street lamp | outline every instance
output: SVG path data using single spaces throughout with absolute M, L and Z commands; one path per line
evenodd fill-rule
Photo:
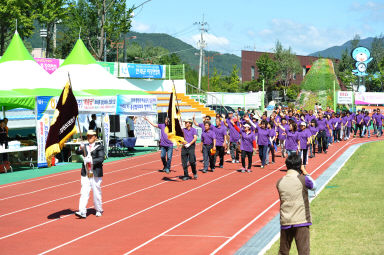
M 118 59 L 119 55 L 119 47 L 120 49 L 124 47 L 123 46 L 124 42 L 112 42 L 111 40 L 111 46 L 112 48 L 116 48 L 117 50 L 117 57 L 116 62 L 119 62 L 119 57 Z
M 40 37 L 42 38 L 42 46 L 41 54 L 41 58 L 43 57 L 44 45 L 44 40 L 43 38 L 46 38 L 47 36 L 47 29 L 43 28 L 41 29 L 40 30 Z
M 127 44 L 126 40 L 134 39 L 138 38 L 135 36 L 131 36 L 127 38 L 124 38 L 124 51 L 123 49 L 124 53 L 124 58 L 123 60 L 126 64 L 127 60 Z
M 209 76 L 210 76 L 209 65 L 211 60 L 213 63 L 213 58 L 218 55 L 222 55 L 221 53 L 218 53 L 214 54 L 215 55 L 205 57 L 205 58 L 208 62 L 208 84 L 207 91 L 209 92 L 210 81 Z

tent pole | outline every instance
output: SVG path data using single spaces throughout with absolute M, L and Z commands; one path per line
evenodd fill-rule
M 5 113 L 5 109 L 3 105 L 2 108 L 3 116 L 3 120 L 6 116 Z

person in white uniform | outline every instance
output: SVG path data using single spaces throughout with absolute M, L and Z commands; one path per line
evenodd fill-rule
M 93 192 L 94 205 L 96 212 L 96 216 L 98 217 L 102 216 L 103 211 L 102 206 L 102 197 L 101 186 L 103 174 L 103 163 L 105 155 L 103 145 L 100 143 L 96 142 L 96 131 L 90 129 L 87 133 L 88 144 L 82 144 L 76 151 L 77 154 L 81 154 L 83 159 L 83 163 L 81 171 L 81 194 L 79 204 L 79 211 L 74 214 L 80 218 L 86 218 L 87 214 L 87 205 L 91 188 Z

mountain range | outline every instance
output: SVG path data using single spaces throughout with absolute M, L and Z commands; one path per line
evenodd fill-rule
M 163 33 L 149 33 L 129 32 L 126 36 L 136 36 L 135 42 L 142 46 L 159 46 L 169 50 L 170 53 L 176 53 L 180 58 L 183 62 L 189 65 L 194 69 L 198 69 L 199 63 L 199 50 L 190 44 L 186 43 L 179 39 Z M 239 68 L 241 68 L 241 59 L 239 56 L 232 54 L 222 54 L 218 52 L 210 51 L 204 51 L 205 57 L 214 56 L 213 61 L 210 57 L 209 69 L 210 68 L 209 72 L 212 74 L 215 67 L 223 75 L 229 75 L 232 70 L 234 64 Z M 205 68 L 206 74 L 208 71 L 208 67 L 206 63 Z
M 336 58 L 340 59 L 345 49 L 349 49 L 350 50 L 352 46 L 351 45 L 352 40 L 351 40 L 339 46 L 334 46 L 321 51 L 319 51 L 309 54 L 309 56 L 321 57 L 328 58 Z M 371 48 L 371 45 L 374 39 L 373 37 L 367 37 L 369 38 L 361 39 L 358 45 L 361 46 L 365 47 L 369 49 Z

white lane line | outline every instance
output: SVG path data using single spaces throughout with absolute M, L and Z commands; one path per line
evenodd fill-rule
M 257 183 L 262 180 L 278 171 L 283 167 L 286 165 L 284 163 L 284 165 L 262 177 L 247 185 L 226 197 L 213 204 L 199 212 L 187 219 L 172 227 L 158 235 L 129 251 L 125 253 L 125 255 L 130 254 L 134 252 L 164 235 L 182 225 L 191 220 L 195 218 L 214 207 L 219 204 L 241 192 Z
M 238 231 L 230 238 L 211 253 L 211 255 L 213 255 L 220 251 L 223 248 L 230 242 L 251 225 L 258 219 L 268 211 L 275 205 L 279 202 L 279 199 L 278 199 L 275 201 L 269 206 L 261 213 L 259 214 L 253 219 Z M 348 142 L 340 148 L 330 157 L 319 166 L 313 171 L 310 173 L 312 174 L 318 170 L 322 166 L 332 158 L 341 150 L 350 143 Z
M 4 198 L 1 198 L 0 201 L 25 195 L 32 194 L 37 192 L 42 191 L 53 188 L 76 182 L 79 182 L 79 180 L 74 180 L 76 181 L 73 181 L 57 185 L 50 186 L 45 188 L 29 192 L 23 193 L 8 197 Z M 142 164 L 129 167 L 116 170 L 111 171 L 103 174 L 106 175 L 113 173 L 124 171 L 128 169 L 135 168 L 138 166 L 140 166 L 156 162 L 159 160 L 154 160 Z M 154 171 L 152 172 L 156 172 L 158 171 Z M 79 170 L 78 168 L 77 171 Z
M 5 236 L 0 237 L 0 240 L 5 239 L 9 237 L 14 236 L 18 234 L 22 233 L 35 228 L 45 225 L 70 216 L 74 214 L 75 213 L 71 213 L 71 214 L 63 216 L 63 217 L 56 219 L 55 219 L 38 224 L 24 229 L 7 235 Z M 149 189 L 160 185 L 163 184 L 167 183 L 167 181 L 163 181 L 154 185 L 135 191 L 124 195 L 117 198 L 112 199 L 107 201 L 104 201 L 103 204 L 107 204 L 114 201 L 124 198 Z M 89 207 L 92 208 L 94 207 Z
M 22 181 L 14 183 L 2 185 L 1 184 L 0 189 L 18 185 L 32 182 L 39 181 L 45 179 L 52 178 L 58 176 L 67 174 L 75 172 L 79 170 L 81 168 L 76 168 L 78 169 L 75 169 L 59 173 L 53 174 L 47 176 L 34 178 L 30 180 Z M 151 156 L 159 152 L 152 152 L 154 153 L 149 153 L 144 155 L 136 156 L 129 158 L 127 158 L 110 162 L 103 164 L 106 165 L 110 165 L 119 163 L 136 159 L 151 155 Z
M 205 238 L 229 238 L 231 237 L 223 236 L 219 236 L 203 235 L 170 235 L 166 234 L 168 235 L 164 235 L 162 236 L 169 237 L 190 237 Z
M 62 219 L 68 217 L 73 214 L 74 213 L 67 215 L 60 218 L 38 224 L 34 226 L 29 227 L 24 229 L 10 234 L 2 237 L 0 237 L 0 240 L 16 235 L 27 231 L 44 225 L 54 222 L 57 220 Z M 116 200 L 130 196 L 139 192 L 142 191 L 155 187 L 168 182 L 169 181 L 164 181 L 157 184 L 150 186 L 128 194 L 106 201 L 103 202 L 103 204 L 108 204 L 106 203 L 112 202 Z M 202 158 L 199 158 L 196 160 L 200 160 Z M 173 166 L 178 166 L 176 165 L 175 165 Z M 74 195 L 79 195 L 77 194 L 76 194 Z M 93 208 L 92 206 L 91 208 Z
M 109 224 L 95 230 L 83 235 L 76 238 L 72 240 L 45 251 L 39 254 L 45 254 L 58 249 L 72 243 L 91 235 L 107 228 L 117 224 L 149 210 L 180 197 L 208 185 L 232 174 L 237 173 L 237 171 L 233 171 L 229 173 L 219 177 L 201 185 L 181 193 L 168 199 L 162 201 L 144 209 L 128 216 Z

